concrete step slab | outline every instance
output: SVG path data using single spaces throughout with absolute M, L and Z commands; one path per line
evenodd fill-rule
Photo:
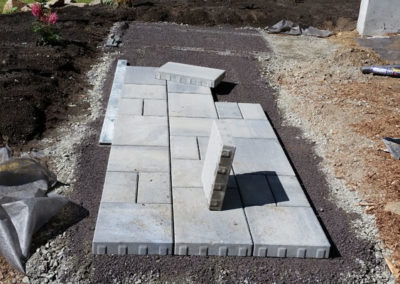
M 298 181 L 297 177 L 293 176 L 280 176 L 272 174 L 266 176 L 268 181 L 269 186 L 274 196 L 277 206 L 287 206 L 306 207 L 310 207 L 310 205 L 299 182 Z
M 138 190 L 137 203 L 152 204 L 169 204 L 172 202 L 171 200 L 170 173 L 139 173 Z
M 155 85 L 146 85 L 128 84 L 124 84 L 122 90 L 122 97 L 124 98 L 137 99 L 157 99 L 166 100 L 167 93 L 166 92 L 166 88 L 165 86 Z
M 175 136 L 210 136 L 211 126 L 214 119 L 206 118 L 198 118 L 176 117 L 170 117 L 170 135 Z
M 239 196 L 236 189 L 230 188 L 224 205 L 226 209 L 219 211 L 209 211 L 202 187 L 196 188 L 173 188 L 174 223 L 175 245 L 175 255 L 193 255 L 246 256 L 251 255 L 252 247 L 252 241 L 241 204 Z
M 137 172 L 112 172 L 108 171 L 106 174 L 103 190 L 101 202 L 117 202 L 136 203 L 137 191 Z
M 127 66 L 126 69 L 124 83 L 126 84 L 147 85 L 155 85 L 166 86 L 166 81 L 164 80 L 160 80 L 155 78 L 155 76 L 157 68 L 155 67 L 151 67 L 131 66 Z
M 163 255 L 172 254 L 173 241 L 172 230 L 172 217 L 170 204 L 135 204 L 123 203 L 105 202 L 100 205 L 93 241 L 93 254 L 114 254 L 123 255 L 127 254 L 146 255 Z
M 199 160 L 199 153 L 197 141 L 196 137 L 180 136 L 170 136 L 171 152 L 171 158 L 174 159 L 188 159 Z
M 134 115 L 141 116 L 143 113 L 143 100 L 141 99 L 131 99 L 121 98 L 119 106 L 119 110 L 118 114 L 121 115 Z
M 229 135 L 235 138 L 252 138 L 259 139 L 276 138 L 275 134 L 272 127 L 268 121 L 264 120 L 250 120 L 228 119 L 220 119 L 218 122 L 218 126 L 227 128 Z
M 243 118 L 237 103 L 227 102 L 215 102 L 216 110 L 217 108 L 218 117 L 221 119 L 241 119 Z
M 225 71 L 220 69 L 211 68 L 179 63 L 173 62 L 168 62 L 159 68 L 156 72 L 156 78 L 162 80 L 172 81 L 185 84 L 192 85 L 202 86 L 207 87 L 215 87 L 221 82 L 225 75 Z
M 267 120 L 267 118 L 261 105 L 259 104 L 243 103 L 239 103 L 238 105 L 242 114 L 243 118 L 246 119 L 266 120 Z
M 268 173 L 274 173 L 278 175 L 287 175 L 296 176 L 278 140 L 274 139 L 255 139 L 233 138 L 236 148 L 235 158 L 233 164 L 233 168 L 236 175 L 245 174 Z
M 265 175 L 257 175 L 246 174 L 242 175 L 237 175 L 236 177 L 240 191 L 244 207 L 253 206 L 271 206 L 275 207 L 276 205 L 274 197 L 272 192 L 269 186 Z
M 107 169 L 109 171 L 120 171 L 124 172 L 128 171 L 133 172 L 169 172 L 169 151 L 168 147 L 150 147 L 128 146 L 115 146 L 113 145 L 110 152 Z
M 172 159 L 171 162 L 172 187 L 202 187 L 201 174 L 204 162 L 199 160 L 190 160 Z
M 279 207 L 257 206 L 251 206 L 245 208 L 247 218 L 254 243 L 254 256 L 283 257 L 316 258 L 329 258 L 330 244 L 325 235 L 315 215 L 311 208 L 303 207 Z
M 167 102 L 164 100 L 159 100 L 145 99 L 144 102 L 144 110 L 143 115 L 148 116 L 167 116 Z
M 209 87 L 205 87 L 192 85 L 182 84 L 170 81 L 167 81 L 167 88 L 169 93 L 182 93 L 197 94 L 212 95 L 211 89 Z
M 170 93 L 169 91 L 168 95 L 169 117 L 186 117 L 209 118 L 217 118 L 217 114 L 212 96 L 208 96 L 196 94 L 178 93 Z
M 168 121 L 167 117 L 142 116 L 120 115 L 117 120 L 114 132 L 113 145 L 146 146 L 169 146 Z

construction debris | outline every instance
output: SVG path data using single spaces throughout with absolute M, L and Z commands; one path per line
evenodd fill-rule
M 396 77 L 400 78 L 400 65 L 385 65 L 381 66 L 367 66 L 361 67 L 361 70 L 363 74 L 368 74 L 373 73 L 371 74 L 386 76 Z
M 398 138 L 384 137 L 382 140 L 388 149 L 391 154 L 397 159 L 400 159 L 400 138 Z
M 292 21 L 286 20 L 282 20 L 277 23 L 271 27 L 266 27 L 266 30 L 270 33 L 281 33 L 291 35 L 302 35 L 320 37 L 328 37 L 333 34 L 331 32 L 327 30 L 321 30 L 311 26 L 309 27 L 302 27 L 299 25 L 295 25 Z

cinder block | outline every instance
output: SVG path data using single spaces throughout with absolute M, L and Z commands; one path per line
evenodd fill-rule
M 230 188 L 225 201 L 224 208 L 228 208 L 221 211 L 209 211 L 202 187 L 196 188 L 173 188 L 175 252 L 176 255 L 194 255 L 247 256 L 251 255 L 252 246 L 252 242 L 238 193 L 236 189 Z
M 267 120 L 266 116 L 262 107 L 260 104 L 243 103 L 239 103 L 238 105 L 240 109 L 242 115 L 244 119 L 250 119 L 263 120 Z
M 228 119 L 220 119 L 217 126 L 226 127 L 228 132 L 232 137 L 237 138 L 254 138 L 259 139 L 276 138 L 274 131 L 270 123 L 266 120 L 250 120 Z
M 173 242 L 172 231 L 172 217 L 170 204 L 140 204 L 118 203 L 105 202 L 100 204 L 99 212 L 96 225 L 93 241 L 93 254 L 140 254 L 159 255 L 172 254 L 172 246 Z
M 99 142 L 102 145 L 109 145 L 112 143 L 114 131 L 114 124 L 116 120 L 116 117 L 107 117 L 107 115 L 104 119 L 104 120 L 100 137 Z
M 212 95 L 211 89 L 209 87 L 205 87 L 192 85 L 182 84 L 170 81 L 167 81 L 167 88 L 169 93 L 180 93 L 197 94 Z
M 209 137 L 197 137 L 198 144 L 199 148 L 200 155 L 200 159 L 203 160 L 205 159 L 206 154 L 208 146 Z
M 172 187 L 202 187 L 201 174 L 204 162 L 199 160 L 190 160 L 172 159 L 171 162 Z
M 271 190 L 272 190 L 277 206 L 288 206 L 311 207 L 300 184 L 298 181 L 297 177 L 293 176 L 280 176 L 272 174 L 273 175 L 267 175 L 267 179 Z
M 109 157 L 107 171 L 120 171 L 124 172 L 128 171 L 132 172 L 169 172 L 169 151 L 168 147 L 150 147 L 128 146 L 116 146 L 112 145 Z
M 124 84 L 122 90 L 122 97 L 124 98 L 137 99 L 159 99 L 166 100 L 167 95 L 166 92 L 166 88 L 165 86 L 155 85 L 142 85 L 128 84 Z
M 174 159 L 188 159 L 199 160 L 199 151 L 196 137 L 180 136 L 170 136 L 171 150 L 171 158 Z
M 137 173 L 133 172 L 110 172 L 109 170 L 106 174 L 103 190 L 101 202 L 117 202 L 136 203 L 137 187 Z
M 124 84 L 149 85 L 155 85 L 166 86 L 166 81 L 164 80 L 160 80 L 155 78 L 155 73 L 157 69 L 156 67 L 151 67 L 131 66 L 127 66 L 126 68 Z
M 247 218 L 254 244 L 253 256 L 284 257 L 329 258 L 330 244 L 311 208 L 303 207 L 279 207 L 257 206 L 250 206 L 245 208 Z
M 137 201 L 138 203 L 155 204 L 171 204 L 171 199 L 170 192 L 171 194 L 170 179 L 170 173 L 139 173 L 138 192 L 138 196 Z
M 113 145 L 145 146 L 169 146 L 168 122 L 167 117 L 136 116 L 122 115 L 118 117 L 115 127 L 113 142 Z
M 223 203 L 230 173 L 235 153 L 235 147 L 233 141 L 230 136 L 225 133 L 225 129 L 220 129 L 214 121 L 212 128 L 203 168 L 202 171 L 202 181 L 204 193 L 210 210 L 221 210 Z
M 170 125 L 170 135 L 175 136 L 210 136 L 211 127 L 213 120 L 208 118 L 197 118 L 175 117 L 169 117 Z
M 217 115 L 215 107 L 212 96 L 201 95 L 197 94 L 175 93 L 170 93 L 169 91 L 168 95 L 169 117 L 184 117 L 213 118 L 217 118 Z
M 167 105 L 166 100 L 155 100 L 145 99 L 144 102 L 144 113 L 142 113 L 146 116 L 167 116 Z
M 276 206 L 275 200 L 272 192 L 269 186 L 266 177 L 263 175 L 259 175 L 246 174 L 242 175 L 238 175 L 236 176 L 240 191 L 244 207 L 251 206 Z
M 205 67 L 172 62 L 168 62 L 159 68 L 156 72 L 155 78 L 162 80 L 172 81 L 184 84 L 200 86 L 209 87 L 215 87 L 221 82 L 225 75 L 225 71 L 223 70 Z
M 131 99 L 121 98 L 119 108 L 119 110 L 118 114 L 121 115 L 134 115 L 141 116 L 143 112 L 143 100 L 141 99 Z
M 233 162 L 233 168 L 236 175 L 243 174 L 270 173 L 274 173 L 278 175 L 289 175 L 296 176 L 279 142 L 275 139 L 255 139 L 233 138 L 236 148 L 235 158 Z
M 241 119 L 243 118 L 237 103 L 225 102 L 215 102 L 215 104 L 219 118 L 222 119 Z

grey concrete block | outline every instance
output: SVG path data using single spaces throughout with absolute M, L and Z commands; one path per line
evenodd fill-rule
M 155 78 L 155 73 L 157 69 L 156 67 L 151 67 L 131 66 L 127 66 L 126 68 L 124 84 L 149 85 L 155 85 L 166 86 L 166 81 L 164 80 L 160 80 Z
M 202 187 L 201 173 L 203 166 L 203 161 L 197 160 L 191 160 L 172 159 L 171 162 L 172 187 Z
M 144 102 L 144 110 L 143 114 L 146 116 L 167 116 L 167 104 L 166 100 L 155 100 L 145 99 Z
M 311 208 L 303 207 L 279 207 L 257 206 L 251 206 L 245 208 L 247 218 L 254 243 L 254 256 L 283 257 L 318 258 L 329 258 L 330 244 Z
M 167 88 L 169 93 L 180 93 L 197 94 L 212 95 L 211 89 L 209 87 L 205 87 L 192 85 L 182 84 L 170 81 L 167 81 Z
M 147 146 L 169 146 L 168 122 L 167 117 L 136 116 L 122 115 L 118 117 L 114 132 L 113 145 Z
M 107 115 L 104 119 L 100 137 L 99 142 L 102 145 L 109 145 L 112 143 L 114 132 L 114 124 L 116 120 L 116 118 L 114 117 L 107 117 Z
M 111 148 L 108 164 L 107 171 L 117 171 L 150 172 L 169 172 L 169 151 L 168 147 L 150 147 L 128 146 L 114 146 L 114 144 Z
M 169 117 L 170 125 L 170 135 L 175 136 L 210 136 L 211 126 L 214 119 L 202 118 L 197 118 L 175 117 Z
M 289 175 L 296 176 L 279 142 L 275 139 L 255 139 L 233 138 L 236 148 L 235 158 L 233 162 L 233 168 L 236 175 L 243 174 L 250 174 L 270 172 L 279 175 Z
M 271 190 L 274 196 L 277 206 L 288 206 L 311 207 L 300 184 L 298 181 L 297 177 L 293 176 L 287 176 L 267 175 L 267 179 Z
M 259 104 L 243 103 L 239 103 L 238 105 L 242 114 L 243 118 L 246 119 L 267 120 L 267 118 L 261 105 Z
M 235 147 L 233 141 L 230 136 L 225 134 L 225 129 L 219 129 L 215 121 L 213 123 L 211 133 L 202 172 L 202 181 L 204 193 L 210 210 L 221 210 L 223 203 L 230 173 L 235 153 Z
M 153 204 L 162 203 L 166 204 L 171 203 L 171 199 L 170 174 L 168 173 L 139 173 L 138 192 L 137 202 L 140 203 Z
M 261 205 L 270 206 L 276 206 L 275 200 L 266 178 L 265 175 L 257 175 L 246 174 L 242 175 L 237 175 L 236 177 L 239 187 L 242 198 L 243 204 L 245 207 L 252 206 L 263 206 Z
M 168 62 L 159 68 L 156 72 L 156 78 L 158 79 L 172 81 L 184 84 L 201 86 L 208 87 L 215 87 L 221 82 L 225 75 L 225 71 L 223 70 L 205 67 L 172 62 Z
M 259 139 L 276 138 L 274 131 L 270 123 L 266 120 L 250 120 L 228 119 L 219 119 L 218 122 L 218 126 L 222 127 L 226 127 L 228 129 L 228 133 L 233 137 L 238 138 L 257 138 Z
M 159 99 L 166 100 L 167 95 L 165 86 L 155 85 L 146 85 L 128 84 L 124 84 L 122 90 L 122 97 L 124 98 L 137 99 Z
M 209 137 L 197 137 L 198 144 L 199 148 L 200 155 L 200 159 L 203 160 L 205 159 L 206 154 L 208 146 Z
M 93 254 L 116 254 L 123 255 L 127 254 L 146 255 L 161 255 L 172 254 L 172 246 L 173 242 L 171 205 L 167 204 L 138 204 L 105 202 L 100 204 L 99 212 L 96 225 L 93 241 Z
M 137 173 L 133 172 L 111 172 L 107 171 L 106 174 L 103 190 L 101 202 L 119 202 L 136 203 L 137 189 Z
M 217 108 L 218 117 L 221 119 L 241 119 L 243 118 L 237 103 L 227 102 L 215 102 L 216 110 Z
M 184 117 L 213 118 L 217 118 L 217 114 L 212 96 L 201 95 L 197 94 L 176 93 L 172 93 L 168 92 L 168 97 L 169 117 Z
M 252 245 L 252 241 L 237 190 L 233 188 L 229 190 L 223 211 L 209 211 L 202 187 L 196 188 L 173 188 L 174 223 L 175 245 L 175 255 L 199 255 L 240 256 L 247 256 L 251 255 Z
M 119 110 L 118 114 L 121 115 L 134 115 L 141 116 L 143 112 L 143 99 L 131 99 L 121 98 L 119 106 Z
M 199 160 L 199 151 L 196 137 L 178 136 L 170 136 L 171 152 L 171 158 L 174 159 L 190 159 Z

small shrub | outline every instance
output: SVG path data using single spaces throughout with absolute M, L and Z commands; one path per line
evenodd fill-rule
M 39 37 L 38 41 L 38 45 L 54 44 L 60 41 L 60 37 L 57 30 L 56 25 L 58 18 L 57 13 L 45 8 L 45 2 L 40 2 L 42 3 L 37 3 L 33 4 L 32 9 L 32 13 L 35 18 L 33 25 L 33 30 Z

